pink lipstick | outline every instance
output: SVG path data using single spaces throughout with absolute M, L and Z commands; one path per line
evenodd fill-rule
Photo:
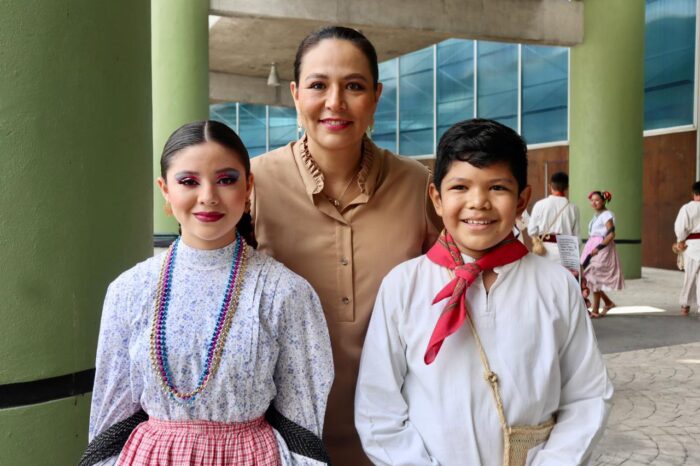
M 219 220 L 224 217 L 224 213 L 214 212 L 198 212 L 193 214 L 197 219 L 203 222 L 215 222 Z

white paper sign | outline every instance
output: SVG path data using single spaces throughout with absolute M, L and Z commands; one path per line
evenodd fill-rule
M 556 234 L 556 239 L 560 257 L 560 261 L 563 266 L 573 272 L 578 276 L 580 265 L 579 238 L 576 236 Z

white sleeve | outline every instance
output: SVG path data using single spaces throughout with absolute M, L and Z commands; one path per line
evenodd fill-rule
M 138 399 L 133 397 L 130 382 L 130 371 L 129 348 L 130 329 L 125 315 L 128 310 L 128 288 L 118 280 L 109 286 L 104 303 L 98 340 L 95 378 L 92 395 L 89 431 L 89 440 L 116 423 L 125 419 L 141 409 Z M 116 456 L 100 464 L 112 464 L 116 460 Z
M 563 464 L 587 464 L 595 446 L 603 433 L 611 407 L 613 388 L 596 341 L 591 322 L 586 316 L 586 310 L 575 280 L 569 276 L 569 299 L 571 311 L 571 318 L 568 337 L 559 352 L 561 379 L 560 402 L 555 426 L 547 442 L 534 458 L 530 466 L 559 466 Z
M 528 233 L 531 237 L 537 235 L 541 233 L 539 226 L 542 221 L 542 202 L 540 201 L 534 204 L 527 226 Z
M 355 399 L 355 424 L 365 452 L 375 465 L 398 466 L 414 466 L 437 465 L 437 461 L 430 456 L 419 433 L 413 426 L 408 416 L 408 405 L 402 394 L 402 388 L 407 371 L 406 348 L 399 331 L 396 313 L 401 304 L 397 303 L 396 294 L 387 290 L 386 278 L 378 294 L 363 347 Z
M 278 358 L 273 376 L 277 392 L 273 402 L 276 409 L 285 417 L 321 437 L 327 401 L 334 375 L 332 352 L 326 320 L 318 297 L 310 285 L 300 277 L 292 274 L 292 280 L 287 283 L 278 285 L 273 307 L 280 315 L 277 335 L 279 348 Z M 304 456 L 288 452 L 285 447 L 280 449 L 286 463 L 292 465 L 316 465 L 320 463 Z
M 674 225 L 674 229 L 677 241 L 681 241 L 685 240 L 690 233 L 690 222 L 688 216 L 688 210 L 684 205 L 679 211 L 676 219 Z

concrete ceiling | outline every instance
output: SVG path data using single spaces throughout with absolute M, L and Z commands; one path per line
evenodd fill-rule
M 309 33 L 327 24 L 343 24 L 360 29 L 374 44 L 381 62 L 428 46 L 452 37 L 499 41 L 571 46 L 583 41 L 583 3 L 564 0 L 381 0 L 231 0 L 210 0 L 210 14 L 220 17 L 217 22 L 210 21 L 209 37 L 210 79 L 210 98 L 212 102 L 235 101 L 284 106 L 291 105 L 287 82 L 293 79 L 293 62 L 298 44 Z M 272 61 L 276 63 L 282 83 L 281 88 L 269 88 L 266 83 Z
M 317 21 L 267 19 L 240 17 L 221 17 L 210 29 L 210 71 L 243 76 L 267 78 L 270 71 L 270 62 L 276 62 L 279 76 L 282 80 L 289 81 L 293 79 L 293 64 L 297 46 L 305 36 L 320 27 Z M 429 46 L 445 39 L 444 35 L 435 32 L 413 31 L 409 34 L 404 31 L 379 28 L 366 27 L 361 30 L 377 48 L 379 62 Z

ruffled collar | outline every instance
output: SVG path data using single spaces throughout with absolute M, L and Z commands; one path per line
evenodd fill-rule
M 370 174 L 374 164 L 375 158 L 376 147 L 368 137 L 364 136 L 362 142 L 362 156 L 357 177 L 357 182 L 362 194 L 370 196 L 373 190 L 374 184 L 374 180 L 371 179 Z M 321 193 L 324 188 L 324 176 L 308 148 L 308 137 L 306 134 L 298 142 L 299 152 L 299 156 L 306 170 L 313 180 L 312 186 L 306 186 L 311 189 L 309 194 L 314 195 Z
M 236 242 L 235 241 L 221 248 L 209 250 L 198 249 L 188 246 L 180 237 L 177 248 L 176 265 L 181 265 L 189 268 L 202 269 L 216 269 L 224 267 L 230 267 Z

